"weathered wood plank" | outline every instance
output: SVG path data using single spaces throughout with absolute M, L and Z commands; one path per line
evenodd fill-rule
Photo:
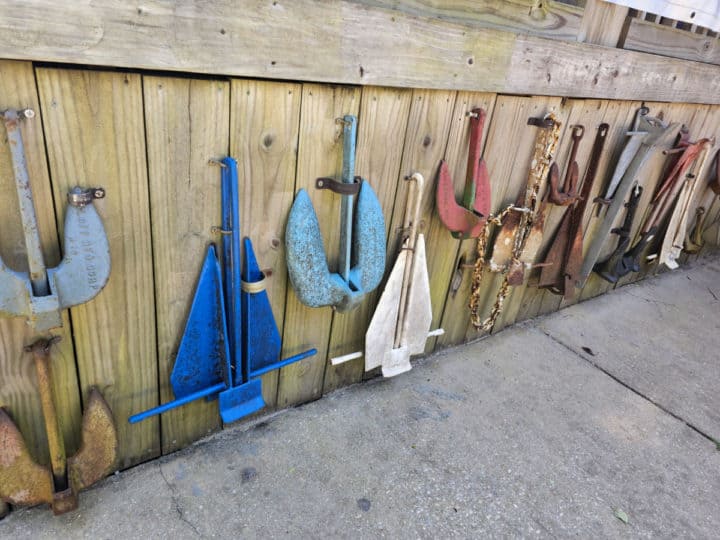
M 55 267 L 60 261 L 60 248 L 57 231 L 51 184 L 45 154 L 43 129 L 33 67 L 29 62 L 0 61 L 0 110 L 31 107 L 38 114 L 34 119 L 23 122 L 21 129 L 43 254 L 47 267 Z M 22 318 L 0 319 L 0 405 L 10 413 L 24 437 L 32 456 L 42 464 L 49 463 L 49 452 L 38 391 L 34 364 L 30 356 L 23 352 L 24 346 L 32 343 L 37 336 Z M 54 397 L 63 436 L 68 454 L 73 454 L 80 444 L 80 429 L 81 401 L 76 372 L 72 334 L 69 318 L 66 312 L 63 316 L 63 328 L 52 332 L 63 340 L 53 348 L 51 363 Z M 28 271 L 21 220 L 9 147 L 4 126 L 0 125 L 0 198 L 0 215 L 3 219 L 0 231 L 0 258 L 11 268 L 18 271 Z M 65 207 L 64 202 L 57 210 L 63 215 Z
M 431 226 L 436 251 L 441 252 L 437 255 L 446 258 L 443 275 L 447 275 L 446 291 L 443 305 L 433 307 L 434 311 L 442 310 L 439 326 L 446 332 L 436 340 L 435 346 L 443 347 L 458 344 L 464 340 L 469 321 L 468 301 L 470 292 L 471 274 L 470 269 L 461 269 L 462 277 L 459 288 L 453 291 L 451 287 L 453 277 L 458 267 L 458 261 L 462 257 L 466 264 L 472 264 L 476 257 L 477 239 L 456 240 L 439 220 L 435 209 Z M 465 184 L 470 137 L 469 118 L 465 114 L 478 106 L 486 110 L 487 115 L 483 132 L 483 150 L 487 145 L 487 138 L 492 120 L 496 97 L 494 94 L 459 92 L 455 103 L 448 141 L 444 157 L 452 176 L 457 200 L 461 200 Z M 433 186 L 432 196 L 434 200 L 437 187 L 437 179 L 433 177 L 431 181 Z M 494 178 L 490 177 L 491 186 L 495 185 Z
M 287 270 L 285 260 L 284 229 L 287 214 L 293 201 L 302 89 L 300 84 L 241 80 L 232 80 L 232 92 L 230 146 L 232 155 L 237 159 L 240 189 L 240 204 L 243 235 L 251 237 L 259 266 L 273 271 L 267 282 L 267 291 L 279 331 L 283 333 L 287 287 Z M 263 396 L 267 406 L 263 413 L 274 408 L 277 400 L 278 370 L 262 376 Z
M 386 237 L 391 234 L 391 218 L 394 209 L 403 213 L 404 207 L 395 207 L 396 195 L 403 151 L 403 143 L 407 127 L 412 94 L 410 90 L 369 87 L 363 89 L 360 110 L 356 158 L 356 174 L 368 180 L 377 194 L 385 217 Z M 334 313 L 329 346 L 329 358 L 363 350 L 365 345 L 365 333 L 374 313 L 384 283 L 375 291 L 371 292 L 358 308 L 348 313 Z M 338 388 L 359 381 L 363 378 L 365 358 L 360 358 L 334 367 L 329 361 L 326 365 L 323 394 Z M 388 252 L 386 274 L 395 262 L 395 253 Z
M 417 231 L 425 235 L 427 258 L 427 266 L 430 284 L 431 304 L 433 313 L 431 329 L 437 328 L 441 319 L 443 306 L 449 283 L 457 246 L 449 245 L 442 245 L 442 233 L 444 229 L 435 210 L 435 189 L 437 173 L 441 159 L 445 154 L 449 131 L 452 123 L 456 92 L 446 91 L 414 90 L 404 147 L 400 176 L 395 202 L 395 210 L 392 216 L 388 250 L 389 258 L 394 261 L 401 245 L 402 235 L 397 233 L 402 229 L 408 192 L 407 182 L 403 181 L 404 176 L 416 172 L 421 174 L 426 180 L 422 195 L 422 206 Z M 435 346 L 432 339 L 427 341 L 425 351 L 430 353 Z
M 335 176 L 339 178 L 342 167 L 342 152 L 343 146 L 342 125 L 335 120 L 346 114 L 359 114 L 360 88 L 307 84 L 303 88 L 300 121 L 299 144 L 295 186 L 295 190 L 306 189 L 314 205 L 318 219 L 330 269 L 334 272 L 337 268 L 340 233 L 340 196 L 328 190 L 319 190 L 314 187 L 316 178 L 322 176 Z M 295 354 L 314 346 L 318 351 L 317 355 L 280 369 L 277 405 L 283 407 L 319 398 L 322 393 L 333 312 L 330 307 L 309 308 L 299 301 L 292 288 L 288 286 L 283 337 L 283 354 L 287 356 Z
M 175 399 L 169 380 L 207 248 L 216 238 L 211 233 L 211 227 L 220 223 L 220 169 L 208 165 L 208 158 L 224 156 L 227 152 L 229 136 L 228 130 L 230 88 L 228 82 L 208 81 L 147 76 L 143 80 L 143 84 L 155 280 L 160 398 L 163 403 Z M 174 451 L 221 427 L 216 403 L 199 400 L 164 414 L 161 423 L 161 438 L 163 454 Z
M 616 48 L 620 42 L 629 9 L 628 7 L 610 3 L 602 0 L 587 0 L 585 6 L 577 41 Z
M 444 0 L 440 2 L 433 0 L 349 0 L 360 5 L 376 6 L 388 9 L 394 9 L 412 16 L 428 17 L 479 28 L 493 28 L 518 33 L 525 33 L 547 37 L 556 40 L 576 41 L 580 30 L 584 13 L 583 9 L 553 0 L 542 1 L 534 0 Z
M 62 4 L 48 0 L 12 0 L 0 16 L 0 58 L 24 59 L 281 79 L 402 87 L 439 88 L 536 95 L 630 99 L 640 95 L 649 100 L 720 103 L 720 69 L 712 65 L 581 43 L 563 42 L 479 26 L 471 20 L 446 21 L 421 8 L 409 14 L 396 7 L 380 7 L 341 0 L 278 2 L 253 1 L 245 3 L 241 11 L 228 0 L 208 6 L 204 3 L 183 3 L 179 5 L 161 0 L 149 0 L 141 6 L 109 0 L 87 4 Z
M 630 22 L 623 49 L 644 52 L 657 55 L 713 64 L 720 64 L 720 41 L 716 38 L 684 30 L 680 30 L 634 18 Z
M 125 468 L 160 454 L 159 421 L 155 418 L 130 426 L 127 416 L 158 404 L 156 328 L 147 172 L 143 123 L 143 99 L 140 75 L 131 74 L 51 69 L 37 69 L 37 76 L 56 206 L 63 208 L 66 191 L 74 185 L 91 186 L 100 185 L 106 189 L 107 197 L 95 203 L 104 221 L 110 245 L 112 272 L 108 285 L 92 302 L 71 309 L 79 375 L 83 390 L 94 384 L 100 388 L 114 413 L 119 437 L 119 467 Z
M 516 201 L 522 187 L 526 185 L 529 167 L 537 134 L 537 128 L 526 125 L 529 117 L 542 117 L 551 109 L 559 110 L 561 98 L 498 96 L 496 101 L 484 154 L 492 184 L 492 213 L 497 213 Z M 503 274 L 493 273 L 485 268 L 481 288 L 481 313 L 483 318 L 488 315 L 504 278 Z M 466 340 L 475 339 L 484 334 L 469 324 L 466 330 Z M 491 247 L 496 232 L 495 230 L 488 242 Z

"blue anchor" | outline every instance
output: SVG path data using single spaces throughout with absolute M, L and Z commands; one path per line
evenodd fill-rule
M 339 273 L 331 273 L 326 260 L 323 241 L 317 217 L 308 193 L 302 188 L 298 193 L 290 212 L 286 228 L 286 255 L 289 278 L 301 303 L 311 307 L 332 306 L 339 311 L 347 311 L 356 307 L 365 295 L 377 287 L 384 274 L 386 249 L 385 224 L 381 206 L 369 182 L 354 176 L 357 117 L 347 114 L 343 119 L 343 154 L 342 183 L 329 178 L 318 178 L 315 185 L 319 189 L 329 189 L 341 195 L 341 225 Z M 358 197 L 355 219 L 353 219 L 354 195 Z
M 241 275 L 238 175 L 236 159 L 227 157 L 217 163 L 222 166 L 222 236 L 223 273 L 213 245 L 209 245 L 170 380 L 176 400 L 129 417 L 129 423 L 135 423 L 202 398 L 213 399 L 218 398 L 220 414 L 224 423 L 233 422 L 263 408 L 261 375 L 316 354 L 315 348 L 280 361 L 281 339 L 265 288 L 265 276 L 259 268 L 250 239 L 244 238 L 244 258 Z

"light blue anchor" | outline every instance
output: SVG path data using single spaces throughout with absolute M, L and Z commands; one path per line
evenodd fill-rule
M 11 110 L 2 113 L 11 152 L 18 199 L 23 227 L 29 272 L 12 271 L 0 258 L 0 317 L 25 317 L 28 323 L 39 333 L 62 326 L 61 310 L 89 301 L 99 293 L 108 281 L 111 266 L 109 246 L 102 221 L 92 203 L 95 199 L 105 197 L 103 188 L 83 189 L 79 187 L 73 188 L 68 195 L 68 206 L 65 217 L 64 234 L 64 256 L 57 268 L 47 269 L 44 262 L 33 201 L 20 126 L 21 121 L 33 118 L 35 114 L 31 109 Z
M 303 188 L 299 191 L 289 214 L 285 235 L 287 263 L 290 280 L 300 301 L 311 307 L 332 306 L 339 311 L 348 311 L 357 306 L 366 294 L 377 287 L 384 275 L 386 246 L 385 224 L 381 206 L 370 184 L 365 180 L 354 176 L 357 117 L 347 114 L 343 119 L 343 154 L 342 183 L 328 178 L 318 178 L 315 185 L 319 189 L 329 189 L 341 195 L 341 224 L 339 273 L 331 273 L 326 260 L 323 241 L 317 217 L 308 193 Z M 355 194 L 358 198 L 355 216 L 353 210 Z

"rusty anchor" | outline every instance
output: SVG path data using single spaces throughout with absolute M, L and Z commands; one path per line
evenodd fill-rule
M 479 236 L 490 214 L 491 206 L 491 190 L 488 171 L 485 162 L 481 157 L 482 139 L 482 134 L 486 116 L 485 110 L 481 108 L 475 108 L 466 115 L 470 117 L 470 138 L 465 188 L 461 205 L 456 202 L 454 186 L 447 164 L 444 159 L 440 163 L 436 197 L 439 216 L 444 225 L 451 231 L 453 238 L 475 238 Z
M 29 272 L 17 272 L 8 268 L 0 257 L 0 317 L 11 317 L 24 316 L 35 330 L 42 332 L 62 326 L 61 310 L 86 302 L 95 297 L 108 281 L 110 270 L 110 252 L 102 221 L 92 203 L 94 199 L 105 197 L 103 188 L 83 189 L 79 187 L 73 188 L 68 195 L 69 206 L 66 212 L 64 231 L 64 256 L 59 266 L 51 269 L 46 269 L 42 252 L 20 127 L 21 120 L 34 118 L 35 114 L 31 109 L 19 110 L 7 110 L 2 113 L 10 147 L 20 210 L 23 225 Z
M 27 347 L 25 352 L 31 352 L 34 358 L 38 382 L 38 386 L 50 451 L 51 467 L 39 465 L 32 458 L 20 432 L 6 411 L 0 407 L 0 499 L 8 503 L 22 505 L 50 504 L 56 516 L 78 508 L 78 492 L 100 480 L 110 472 L 116 460 L 118 443 L 117 433 L 110 409 L 97 388 L 91 387 L 83 418 L 81 446 L 76 454 L 67 459 L 53 397 L 50 364 L 50 347 L 61 338 L 54 337 L 48 340 L 42 339 Z
M 584 126 L 580 125 L 572 126 L 572 145 L 566 173 L 562 190 L 559 186 L 559 171 L 556 161 L 551 165 L 549 181 L 549 188 L 547 197 L 549 202 L 561 206 L 568 206 L 574 203 L 578 198 L 577 190 L 579 177 L 579 167 L 576 158 L 580 142 L 584 135 Z

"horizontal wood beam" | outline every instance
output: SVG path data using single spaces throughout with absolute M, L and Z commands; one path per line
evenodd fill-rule
M 638 51 L 713 64 L 720 64 L 720 41 L 716 37 L 712 37 L 685 30 L 676 29 L 639 19 L 634 17 L 630 23 L 623 47 L 630 50 Z
M 91 3 L 59 2 L 52 0 L 3 0 L 0 15 L 0 58 L 19 59 L 142 69 L 179 71 L 232 76 L 402 87 L 457 89 L 519 94 L 708 103 L 720 103 L 720 68 L 711 65 L 580 43 L 565 42 L 478 26 L 476 22 L 423 16 L 423 2 L 415 2 L 412 12 L 372 1 L 314 0 L 271 0 L 238 2 L 229 0 L 147 0 L 139 4 L 116 0 L 98 0 Z M 403 6 L 413 0 L 398 0 Z

